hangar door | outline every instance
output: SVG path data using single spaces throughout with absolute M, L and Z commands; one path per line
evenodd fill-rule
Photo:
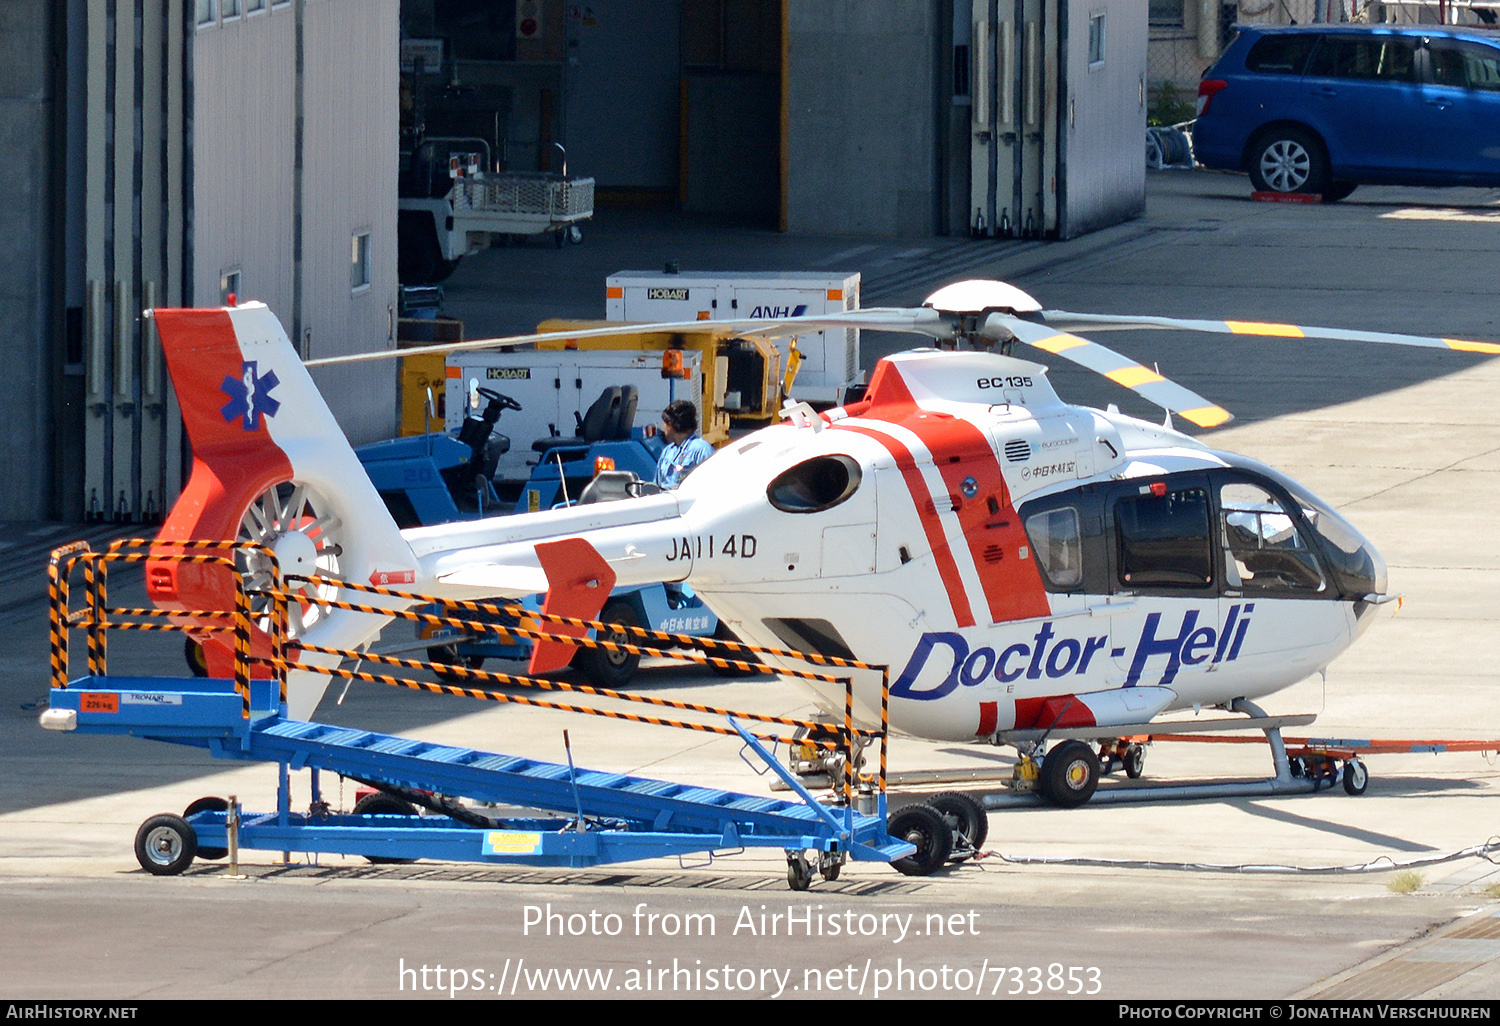
M 593 0 L 587 5 L 569 5 L 567 58 L 565 71 L 566 137 L 570 172 L 594 176 L 603 187 L 676 192 L 678 182 L 678 151 L 681 0 L 657 0 L 646 4 L 635 0 Z
M 970 231 L 979 235 L 1032 238 L 1055 235 L 1058 227 L 1057 193 L 1059 44 L 1061 0 L 974 0 L 972 10 L 971 200 Z

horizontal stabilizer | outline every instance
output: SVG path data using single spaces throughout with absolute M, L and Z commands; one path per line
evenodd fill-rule
M 521 597 L 546 592 L 548 584 L 545 572 L 537 566 L 511 566 L 492 563 L 477 563 L 461 567 L 437 578 L 439 583 L 456 588 L 473 588 L 488 596 Z

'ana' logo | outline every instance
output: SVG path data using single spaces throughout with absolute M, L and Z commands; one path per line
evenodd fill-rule
M 242 376 L 238 379 L 227 375 L 221 385 L 221 392 L 231 400 L 221 408 L 221 414 L 228 423 L 240 417 L 243 429 L 248 432 L 259 429 L 261 413 L 272 418 L 279 410 L 280 403 L 269 394 L 280 382 L 274 370 L 263 377 L 258 376 L 257 362 L 247 361 L 242 364 Z

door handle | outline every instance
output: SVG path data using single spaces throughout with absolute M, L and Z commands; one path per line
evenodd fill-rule
M 1328 87 L 1315 87 L 1312 91 L 1312 95 L 1323 96 L 1338 96 L 1338 90 Z
M 1452 101 L 1445 98 L 1439 98 L 1437 99 L 1431 99 L 1427 101 L 1428 105 L 1434 106 L 1440 109 L 1445 109 L 1452 105 Z

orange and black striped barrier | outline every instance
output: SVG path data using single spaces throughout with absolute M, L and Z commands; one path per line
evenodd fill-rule
M 250 665 L 266 667 L 278 681 L 285 702 L 287 673 L 295 669 L 336 678 L 736 737 L 736 730 L 718 725 L 526 697 L 481 687 L 419 681 L 357 669 L 362 661 L 404 669 L 432 670 L 431 664 L 419 660 L 300 644 L 292 636 L 288 611 L 292 602 L 325 610 L 337 609 L 462 630 L 475 635 L 498 634 L 644 656 L 657 656 L 724 669 L 764 671 L 796 679 L 844 685 L 844 722 L 837 724 L 729 710 L 713 706 L 455 666 L 443 666 L 444 675 L 484 685 L 514 686 L 589 696 L 709 716 L 721 716 L 802 730 L 806 737 L 754 734 L 758 740 L 844 753 L 843 793 L 852 802 L 858 753 L 871 739 L 880 738 L 879 790 L 885 793 L 888 737 L 888 668 L 850 659 L 540 613 L 516 604 L 449 599 L 318 576 L 290 576 L 285 581 L 400 599 L 441 613 L 392 608 L 304 594 L 286 589 L 273 551 L 259 543 L 188 540 L 164 542 L 125 538 L 96 553 L 83 541 L 54 551 L 49 564 L 50 639 L 53 686 L 68 687 L 68 630 L 75 627 L 87 630 L 90 675 L 107 676 L 107 631 L 120 629 L 234 634 L 234 678 L 246 718 L 250 717 Z M 225 567 L 235 578 L 234 610 L 178 610 L 108 607 L 108 563 L 147 561 L 206 563 Z M 874 671 L 882 675 L 881 727 L 875 731 L 854 726 L 852 677 L 766 664 L 735 656 L 790 660 L 825 669 Z M 271 587 L 250 589 L 235 556 L 254 553 L 263 559 L 270 572 Z M 87 609 L 69 613 L 69 580 L 74 567 L 82 565 Z M 539 628 L 545 625 L 587 629 L 602 635 L 629 636 L 655 645 L 560 634 Z M 355 670 L 296 662 L 295 652 L 310 652 L 356 662 Z M 255 655 L 251 644 L 256 629 L 269 641 L 269 656 Z M 468 617 L 516 617 L 514 626 Z M 269 604 L 258 613 L 252 609 L 252 594 Z

